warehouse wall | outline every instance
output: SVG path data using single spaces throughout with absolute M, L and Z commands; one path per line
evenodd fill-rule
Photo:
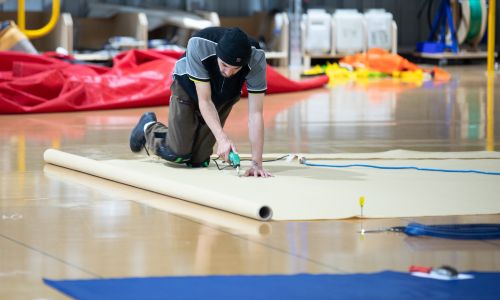
M 413 50 L 417 42 L 425 40 L 429 32 L 427 10 L 423 11 L 420 17 L 416 15 L 426 0 L 302 0 L 304 12 L 307 8 L 325 8 L 329 13 L 339 8 L 352 8 L 362 11 L 372 8 L 382 8 L 392 13 L 395 21 L 398 25 L 398 50 L 403 51 L 409 51 Z M 154 7 L 192 10 L 199 9 L 216 11 L 222 16 L 247 16 L 256 11 L 269 11 L 276 9 L 287 12 L 294 0 L 233 0 L 229 1 L 217 0 L 62 0 L 63 10 L 79 16 L 84 16 L 88 3 L 101 2 L 142 7 Z M 28 10 L 47 8 L 51 6 L 51 0 L 26 0 Z M 17 6 L 17 0 L 7 0 L 0 5 L 0 10 L 15 10 Z M 500 20 L 496 21 L 496 49 L 500 52 Z M 497 3 L 496 16 L 500 16 L 500 3 Z M 434 8 L 438 6 L 439 0 L 433 0 Z

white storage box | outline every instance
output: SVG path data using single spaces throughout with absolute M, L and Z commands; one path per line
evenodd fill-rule
M 334 32 L 335 39 L 334 43 L 335 51 L 340 54 L 349 54 L 363 52 L 366 47 L 365 43 L 364 22 L 363 14 L 354 9 L 337 9 L 333 15 L 335 34 Z
M 385 49 L 391 51 L 393 47 L 392 24 L 393 18 L 392 14 L 382 9 L 375 9 L 367 11 L 364 15 L 366 24 L 368 48 L 380 48 Z
M 307 11 L 305 46 L 306 52 L 313 54 L 329 53 L 331 49 L 331 15 L 324 10 L 320 9 L 311 9 Z

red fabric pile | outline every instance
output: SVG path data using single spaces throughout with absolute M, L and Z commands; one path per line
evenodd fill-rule
M 164 105 L 168 105 L 170 94 L 170 85 L 172 81 L 172 72 L 176 61 L 183 53 L 174 51 L 132 50 L 121 53 L 114 58 L 112 68 L 97 66 L 76 64 L 50 57 L 13 52 L 0 52 L 0 113 L 33 113 L 112 109 Z M 292 81 L 277 72 L 271 67 L 267 66 L 268 94 L 299 91 L 323 86 L 328 82 L 328 78 L 323 76 L 302 81 Z

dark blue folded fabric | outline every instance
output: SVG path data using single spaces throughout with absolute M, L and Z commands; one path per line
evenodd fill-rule
M 426 225 L 413 222 L 404 227 L 404 232 L 409 235 L 414 236 L 429 236 L 442 238 L 472 240 L 483 240 L 500 239 L 500 224 L 450 224 Z
M 285 299 L 289 300 L 300 299 L 418 299 L 426 300 L 435 299 L 500 299 L 500 273 L 469 272 L 475 276 L 475 279 L 446 281 L 424 278 L 419 278 L 406 273 L 386 271 L 380 273 L 335 275 L 327 274 L 320 275 L 300 274 L 296 275 L 218 276 L 156 277 L 77 280 L 54 280 L 44 279 L 45 283 L 67 295 L 76 299 L 240 299 Z

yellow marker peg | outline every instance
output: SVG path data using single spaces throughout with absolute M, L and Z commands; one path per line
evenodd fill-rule
M 361 215 L 359 216 L 363 217 L 363 210 L 365 202 L 365 197 L 363 196 L 361 196 L 359 200 L 359 204 L 361 209 Z

